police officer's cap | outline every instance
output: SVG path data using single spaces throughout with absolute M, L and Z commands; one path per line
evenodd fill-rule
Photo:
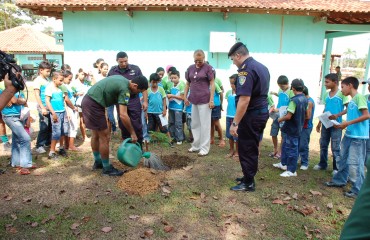
M 246 47 L 242 42 L 238 42 L 234 44 L 231 48 L 228 54 L 228 58 L 229 57 L 235 53 L 239 48 L 243 46 Z

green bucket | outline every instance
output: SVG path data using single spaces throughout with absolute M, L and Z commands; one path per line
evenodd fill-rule
M 127 138 L 122 142 L 117 151 L 117 157 L 120 162 L 127 166 L 132 167 L 136 167 L 139 163 L 142 157 L 150 158 L 150 153 L 148 152 L 143 153 L 143 152 L 139 143 L 135 144 L 131 142 L 131 138 Z

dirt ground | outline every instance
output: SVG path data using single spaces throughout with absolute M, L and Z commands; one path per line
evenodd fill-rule
M 117 184 L 119 188 L 128 193 L 142 196 L 148 194 L 155 192 L 162 186 L 165 185 L 166 171 L 158 171 L 153 169 L 145 168 L 141 165 L 138 169 L 133 170 L 126 173 L 121 177 Z M 170 170 L 179 169 L 186 167 L 191 163 L 195 161 L 188 157 L 189 156 L 180 155 L 176 152 L 173 154 L 162 156 L 161 160 L 165 166 L 169 167 Z
M 171 170 L 180 169 L 181 169 L 188 166 L 189 165 L 193 164 L 194 161 L 195 160 L 186 155 L 180 155 L 179 153 L 175 152 L 172 154 L 162 156 L 162 160 L 164 164 L 170 168 Z
M 165 177 L 165 173 L 148 169 L 149 168 L 140 168 L 133 170 L 126 173 L 118 180 L 117 186 L 124 191 L 130 194 L 134 194 L 142 196 L 157 191 Z
M 233 159 L 225 157 L 228 152 L 228 147 L 220 148 L 213 145 L 209 156 L 199 157 L 195 154 L 187 152 L 189 143 L 155 152 L 171 170 L 164 172 L 144 168 L 142 163 L 136 168 L 126 167 L 116 160 L 111 160 L 114 166 L 127 172 L 121 177 L 115 178 L 102 176 L 100 171 L 91 171 L 93 162 L 89 142 L 82 143 L 79 139 L 76 143 L 83 149 L 83 153 L 71 153 L 69 158 L 54 162 L 47 159 L 47 154 L 34 155 L 34 161 L 39 167 L 27 176 L 18 175 L 15 169 L 8 166 L 9 153 L 0 156 L 0 169 L 6 169 L 5 174 L 0 175 L 0 239 L 174 239 L 338 239 L 341 228 L 352 207 L 353 200 L 343 197 L 342 190 L 325 188 L 322 183 L 330 179 L 330 171 L 299 171 L 296 179 L 283 179 L 278 176 L 280 172 L 271 166 L 277 161 L 267 157 L 272 148 L 267 129 L 261 151 L 259 171 L 256 177 L 258 190 L 254 193 L 233 193 L 228 189 L 235 184 L 234 179 L 241 175 L 240 164 Z M 318 162 L 318 136 L 314 132 L 311 145 L 311 167 Z M 112 142 L 112 152 L 115 153 L 120 143 L 119 137 L 115 136 Z

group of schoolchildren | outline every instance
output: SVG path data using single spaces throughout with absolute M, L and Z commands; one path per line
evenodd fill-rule
M 150 133 L 154 132 L 158 130 L 163 133 L 167 134 L 171 144 L 181 145 L 185 140 L 184 126 L 186 123 L 189 134 L 188 143 L 193 141 L 191 129 L 191 104 L 187 106 L 184 103 L 184 97 L 185 81 L 180 79 L 180 72 L 173 66 L 170 65 L 166 67 L 167 76 L 164 76 L 165 72 L 165 68 L 159 67 L 149 78 L 150 84 L 148 90 L 148 107 L 147 112 L 142 114 L 143 136 L 147 150 L 150 139 Z M 215 84 L 215 89 L 214 100 L 215 106 L 212 110 L 211 126 L 211 143 L 214 144 L 215 142 L 214 132 L 217 131 L 219 139 L 219 146 L 224 148 L 225 144 L 222 128 L 220 123 L 223 98 L 223 88 L 221 80 L 216 79 Z M 228 116 L 233 118 L 236 111 L 235 100 L 235 87 L 226 94 L 226 98 L 232 102 L 228 108 Z M 236 80 L 237 75 L 233 75 L 233 85 Z M 232 145 L 237 140 L 232 139 Z M 231 155 L 238 155 L 233 151 Z M 168 117 L 168 122 L 163 120 Z
M 355 198 L 358 194 L 364 180 L 365 174 L 365 164 L 370 152 L 369 129 L 369 120 L 370 95 L 362 96 L 357 90 L 359 86 L 359 82 L 357 78 L 353 77 L 347 77 L 341 82 L 337 74 L 332 73 L 325 76 L 325 86 L 327 90 L 323 99 L 325 105 L 324 112 L 330 112 L 329 120 L 334 120 L 333 126 L 326 128 L 320 121 L 316 127 L 317 132 L 321 132 L 320 143 L 320 162 L 312 168 L 315 170 L 326 170 L 328 166 L 328 148 L 330 140 L 333 157 L 333 178 L 324 184 L 328 187 L 344 187 L 348 182 L 352 183 L 350 191 L 344 193 L 345 196 Z M 286 113 L 282 114 L 273 121 L 271 128 L 271 133 L 274 149 L 270 156 L 281 161 L 272 165 L 284 171 L 280 176 L 285 177 L 292 177 L 297 176 L 297 168 L 299 157 L 301 161 L 300 170 L 307 170 L 309 163 L 309 147 L 310 137 L 313 127 L 312 123 L 315 106 L 313 99 L 309 95 L 308 90 L 301 79 L 294 79 L 289 87 L 289 82 L 286 76 L 280 76 L 277 81 L 279 88 L 279 93 L 270 92 L 278 97 L 278 103 L 276 108 L 271 111 L 276 112 L 282 107 L 286 108 Z M 281 130 L 281 147 L 279 150 L 277 138 L 279 129 Z M 346 114 L 347 121 L 342 121 L 342 116 Z M 369 80 L 362 83 L 368 83 L 370 92 L 370 83 Z M 342 129 L 346 130 L 342 139 Z
M 349 77 L 340 82 L 336 74 L 327 74 L 325 78 L 325 86 L 329 91 L 324 95 L 325 112 L 331 112 L 330 119 L 335 120 L 337 125 L 327 128 L 319 122 L 316 128 L 317 132 L 321 132 L 320 145 L 320 163 L 312 168 L 316 170 L 326 170 L 328 166 L 328 148 L 330 140 L 333 157 L 333 179 L 325 184 L 329 187 L 342 187 L 347 184 L 347 179 L 352 183 L 352 189 L 344 194 L 349 197 L 356 197 L 364 179 L 364 165 L 370 151 L 368 109 L 370 105 L 370 95 L 364 96 L 357 92 L 359 81 L 353 77 Z M 39 122 L 39 132 L 36 144 L 36 152 L 41 153 L 46 152 L 44 148 L 50 146 L 48 159 L 57 159 L 59 155 L 67 157 L 67 150 L 74 151 L 80 151 L 74 144 L 79 124 L 82 140 L 88 140 L 80 106 L 81 100 L 91 85 L 107 76 L 108 66 L 103 59 L 98 59 L 95 64 L 98 69 L 98 73 L 95 77 L 80 69 L 74 81 L 69 65 L 63 65 L 62 70 L 53 72 L 49 81 L 52 65 L 45 60 L 39 64 L 39 74 L 33 84 L 36 100 L 38 104 Z M 309 96 L 309 92 L 302 79 L 294 79 L 289 87 L 289 79 L 285 76 L 280 76 L 277 81 L 279 92 L 270 92 L 268 97 L 269 111 L 273 120 L 270 134 L 272 138 L 274 149 L 270 156 L 281 161 L 272 165 L 284 171 L 280 176 L 285 177 L 297 176 L 298 159 L 301 158 L 300 170 L 307 170 L 309 165 L 309 147 L 310 137 L 313 127 L 313 118 L 315 107 L 315 101 Z M 143 135 L 147 151 L 151 132 L 160 131 L 167 135 L 172 144 L 180 145 L 185 141 L 184 124 L 186 124 L 189 131 L 189 142 L 192 142 L 191 125 L 191 106 L 184 105 L 184 96 L 185 82 L 181 80 L 179 71 L 174 66 L 167 66 L 166 71 L 160 67 L 156 72 L 150 75 L 150 86 L 148 90 L 148 110 L 142 114 Z M 3 120 L 13 133 L 11 165 L 19 168 L 21 174 L 26 175 L 30 173 L 29 169 L 34 167 L 32 163 L 31 148 L 29 130 L 31 117 L 22 118 L 22 109 L 27 103 L 23 92 L 19 92 L 13 98 L 6 108 L 2 111 Z M 235 98 L 236 94 L 235 84 L 239 75 L 235 74 L 229 77 L 231 90 L 225 93 L 225 98 L 228 102 L 226 112 L 226 136 L 229 142 L 230 150 L 227 156 L 238 159 L 238 149 L 237 138 L 230 135 L 229 130 L 236 112 Z M 220 148 L 226 145 L 222 135 L 222 128 L 220 123 L 223 99 L 224 99 L 222 82 L 216 78 L 214 99 L 215 107 L 212 111 L 211 130 L 211 143 L 215 143 L 214 132 L 218 131 Z M 111 132 L 116 132 L 116 125 L 113 112 L 113 108 L 107 108 L 107 118 Z M 277 95 L 278 103 L 275 109 L 271 95 Z M 278 141 L 279 128 L 281 132 L 281 143 L 279 148 Z M 281 108 L 287 109 L 285 114 L 277 114 Z M 344 123 L 341 117 L 346 114 L 348 120 Z M 346 131 L 342 140 L 342 130 L 346 127 Z M 59 143 L 59 151 L 55 152 L 57 143 Z M 166 123 L 167 115 L 168 109 L 168 123 Z M 78 115 L 81 119 L 78 125 Z M 0 92 L 4 89 L 0 85 Z
M 67 64 L 63 65 L 61 70 L 57 70 L 53 71 L 53 65 L 46 61 L 41 61 L 38 67 L 38 75 L 34 80 L 33 85 L 39 119 L 39 131 L 36 142 L 36 152 L 41 154 L 46 152 L 45 148 L 50 148 L 48 155 L 49 159 L 58 159 L 58 155 L 68 158 L 67 151 L 81 151 L 75 145 L 75 139 L 77 135 L 78 125 L 79 125 L 83 141 L 88 141 L 84 124 L 83 125 L 82 111 L 80 106 L 81 100 L 91 85 L 95 82 L 94 78 L 80 68 L 73 81 L 73 75 L 70 68 Z M 32 164 L 30 127 L 30 123 L 35 117 L 29 114 L 24 114 L 27 104 L 24 93 L 21 91 L 14 95 L 13 99 L 9 103 L 1 112 L 3 120 L 12 132 L 11 157 L 11 166 L 16 167 L 21 175 L 26 175 L 30 174 L 30 170 L 37 167 Z M 97 76 L 102 75 L 100 79 L 106 76 L 107 70 L 105 64 Z M 0 86 L 0 93 L 5 88 Z M 55 150 L 59 143 L 59 151 Z M 80 125 L 78 122 L 78 116 L 80 116 Z
M 83 142 L 88 140 L 84 124 L 81 106 L 82 99 L 92 85 L 96 82 L 106 77 L 108 72 L 108 66 L 103 59 L 98 59 L 94 65 L 98 70 L 98 74 L 87 73 L 80 68 L 74 79 L 70 68 L 67 64 L 63 65 L 60 71 L 52 69 L 52 65 L 47 61 L 42 61 L 38 67 L 38 75 L 34 80 L 33 85 L 39 118 L 39 131 L 36 142 L 36 152 L 40 154 L 46 153 L 45 148 L 50 148 L 47 158 L 57 160 L 60 156 L 68 157 L 67 151 L 81 151 L 74 143 L 79 126 Z M 185 122 L 189 131 L 189 137 L 188 141 L 192 142 L 191 125 L 191 105 L 184 106 L 184 94 L 185 82 L 180 79 L 180 73 L 172 66 L 167 66 L 167 77 L 162 67 L 150 76 L 150 87 L 148 91 L 148 108 L 146 113 L 142 115 L 144 139 L 147 148 L 150 140 L 149 133 L 159 130 L 167 134 L 172 144 L 182 144 L 185 139 L 184 126 Z M 23 92 L 15 94 L 13 99 L 2 112 L 3 120 L 13 133 L 11 165 L 20 169 L 19 173 L 23 175 L 31 174 L 29 170 L 36 167 L 32 164 L 31 147 L 31 138 L 27 131 L 30 126 L 30 117 L 26 119 L 21 119 L 22 106 L 27 104 Z M 219 121 L 221 117 L 222 91 L 222 84 L 217 84 L 215 97 L 216 113 L 212 117 L 212 122 L 219 133 L 220 145 L 225 144 L 222 135 L 222 129 Z M 110 131 L 114 133 L 117 130 L 113 107 L 107 108 L 107 118 Z M 168 124 L 163 124 L 161 117 L 166 118 L 168 109 Z M 0 92 L 5 88 L 0 86 Z M 59 143 L 59 150 L 55 151 Z M 230 95 L 235 96 L 235 91 Z

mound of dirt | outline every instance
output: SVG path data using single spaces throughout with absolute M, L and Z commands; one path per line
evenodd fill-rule
M 184 155 L 179 155 L 175 153 L 174 154 L 162 156 L 161 160 L 162 158 L 163 163 L 171 169 L 180 169 L 189 165 L 190 163 L 191 165 L 194 161 L 194 160 Z
M 149 168 L 139 168 L 134 170 L 133 170 L 126 173 L 121 177 L 117 184 L 119 188 L 130 194 L 138 195 L 142 196 L 154 192 L 160 187 L 161 181 L 163 181 L 165 177 L 165 173 L 148 169 Z

